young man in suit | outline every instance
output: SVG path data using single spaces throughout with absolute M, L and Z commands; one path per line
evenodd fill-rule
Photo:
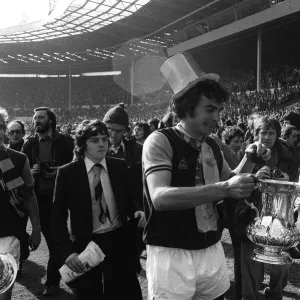
M 53 208 L 51 222 L 53 240 L 63 262 L 73 271 L 80 273 L 84 271 L 84 267 L 78 258 L 78 254 L 82 252 L 91 240 L 97 243 L 105 255 L 105 260 L 99 265 L 81 276 L 72 283 L 76 291 L 76 299 L 95 299 L 97 294 L 97 299 L 143 299 L 134 266 L 134 237 L 132 233 L 131 224 L 137 222 L 139 227 L 143 227 L 145 221 L 144 214 L 140 209 L 138 203 L 130 194 L 131 190 L 128 180 L 128 170 L 125 160 L 107 157 L 109 135 L 105 123 L 99 120 L 95 120 L 88 123 L 82 124 L 78 127 L 75 137 L 75 152 L 77 160 L 59 168 L 55 187 Z M 73 241 L 71 241 L 67 226 L 68 210 L 70 214 L 70 223 Z

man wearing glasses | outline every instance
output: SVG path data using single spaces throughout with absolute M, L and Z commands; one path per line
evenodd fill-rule
M 7 126 L 7 134 L 9 141 L 9 148 L 10 148 L 17 151 L 21 151 L 24 143 L 24 139 L 23 139 L 25 135 L 25 128 L 24 124 L 20 121 L 18 120 L 13 120 L 15 121 L 11 121 Z
M 25 130 L 25 126 L 24 125 L 21 121 L 17 120 L 12 120 L 14 121 L 9 122 L 7 126 L 7 131 L 6 131 L 8 139 L 9 139 L 8 148 L 18 151 L 21 151 L 24 143 Z M 23 217 L 24 225 L 24 229 L 26 233 L 24 236 L 24 238 L 20 240 L 21 252 L 20 263 L 18 272 L 19 276 L 22 272 L 22 270 L 23 262 L 26 261 L 29 256 L 28 237 L 29 237 L 26 231 L 28 219 L 28 215 L 27 214 Z

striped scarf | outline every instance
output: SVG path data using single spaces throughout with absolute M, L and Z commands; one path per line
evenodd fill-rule
M 25 183 L 20 176 L 16 176 L 15 171 L 15 167 L 8 154 L 5 147 L 0 147 L 0 186 L 4 192 L 9 193 L 9 199 L 10 203 L 14 208 L 21 218 L 24 216 L 26 211 L 24 208 L 24 202 L 23 204 L 25 188 Z

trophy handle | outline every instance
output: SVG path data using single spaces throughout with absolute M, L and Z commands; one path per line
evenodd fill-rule
M 245 204 L 249 206 L 251 209 L 255 210 L 256 215 L 255 219 L 258 219 L 259 217 L 259 211 L 256 206 L 252 203 L 251 203 L 246 199 L 244 199 Z M 254 179 L 255 188 L 259 187 L 258 186 L 259 181 L 257 177 L 254 175 L 250 176 Z
M 255 219 L 259 218 L 259 212 L 257 208 L 254 204 L 249 202 L 245 199 L 244 200 L 245 204 L 249 206 L 251 209 L 255 210 L 256 214 L 256 215 Z

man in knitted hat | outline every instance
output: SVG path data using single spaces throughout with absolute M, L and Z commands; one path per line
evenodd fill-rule
M 140 206 L 143 207 L 142 182 L 142 145 L 137 142 L 135 138 L 128 139 L 124 137 L 129 128 L 129 117 L 125 107 L 124 103 L 119 103 L 118 105 L 110 109 L 105 115 L 103 120 L 107 127 L 109 134 L 110 148 L 106 156 L 125 159 L 127 164 L 132 181 L 135 187 L 134 193 L 136 199 L 139 199 Z M 137 272 L 140 272 L 141 268 L 139 257 L 141 252 L 146 248 L 142 240 L 142 230 L 137 228 L 137 258 L 135 262 Z

